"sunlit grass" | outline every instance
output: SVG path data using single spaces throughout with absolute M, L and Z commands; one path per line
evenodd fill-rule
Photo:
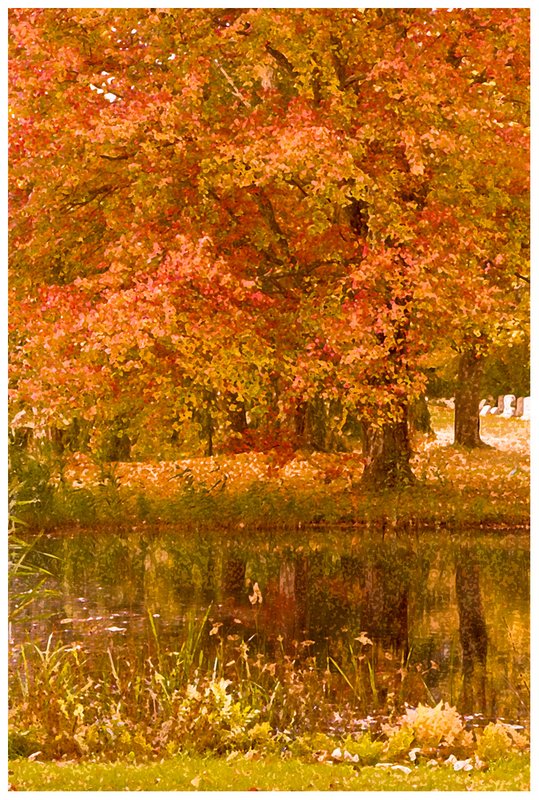
M 295 758 L 286 760 L 275 756 L 259 758 L 244 755 L 231 759 L 183 755 L 165 762 L 133 764 L 119 763 L 81 763 L 73 762 L 43 763 L 16 760 L 9 763 L 11 787 L 23 791 L 237 791 L 391 791 L 530 791 L 530 764 L 528 755 L 517 755 L 497 761 L 486 771 L 455 771 L 451 765 L 411 765 L 410 773 L 386 767 L 368 766 L 358 770 L 352 764 L 307 763 Z

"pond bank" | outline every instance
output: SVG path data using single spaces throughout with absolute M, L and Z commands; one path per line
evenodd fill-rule
M 35 609 L 25 605 L 31 581 L 20 579 L 12 586 L 13 613 L 10 648 L 11 708 L 11 756 L 41 753 L 41 758 L 127 758 L 132 751 L 137 758 L 168 757 L 181 750 L 281 752 L 284 747 L 293 755 L 352 746 L 345 737 L 355 736 L 363 758 L 395 757 L 395 743 L 407 753 L 413 746 L 411 737 L 393 739 L 386 753 L 385 735 L 409 708 L 447 703 L 456 711 L 435 707 L 431 722 L 422 711 L 419 742 L 434 732 L 434 746 L 448 734 L 454 749 L 463 730 L 475 736 L 498 717 L 522 730 L 529 728 L 529 544 L 521 535 L 491 536 L 470 529 L 467 536 L 438 534 L 392 538 L 339 529 L 305 535 L 285 532 L 228 537 L 178 529 L 164 533 L 147 528 L 137 531 L 49 536 L 36 566 L 44 565 L 52 574 Z M 454 755 L 469 757 L 469 743 L 463 740 L 464 752 Z
M 471 525 L 491 530 L 501 527 L 527 531 L 529 527 L 529 422 L 518 419 L 485 418 L 482 422 L 482 437 L 490 447 L 469 451 L 452 446 L 452 418 L 449 410 L 436 407 L 432 416 L 435 436 L 416 435 L 412 464 L 417 484 L 400 489 L 371 491 L 361 485 L 363 462 L 361 453 L 299 453 L 285 455 L 277 451 L 247 453 L 164 462 L 94 463 L 84 454 L 73 454 L 40 482 L 33 473 L 23 482 L 22 499 L 32 500 L 32 483 L 39 488 L 36 499 L 18 512 L 32 529 L 50 529 L 68 525 L 90 526 L 111 525 L 129 527 L 136 523 L 173 524 L 199 528 L 206 525 L 218 529 L 296 528 L 329 524 L 358 525 L 384 531 L 414 531 L 426 528 L 457 530 Z

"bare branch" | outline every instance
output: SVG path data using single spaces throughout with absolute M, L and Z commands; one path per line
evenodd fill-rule
M 230 76 L 222 66 L 216 61 L 217 66 L 233 90 L 233 94 L 248 108 L 251 108 L 251 103 L 245 99 L 240 91 L 236 86 Z

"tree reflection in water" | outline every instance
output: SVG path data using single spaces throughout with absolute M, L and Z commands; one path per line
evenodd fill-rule
M 459 620 L 459 629 L 462 654 L 462 692 L 459 704 L 463 713 L 469 714 L 486 711 L 486 676 L 488 645 L 488 638 L 480 585 L 480 568 L 469 549 L 463 549 L 459 551 L 455 574 L 455 583 Z
M 443 699 L 457 705 L 462 712 L 521 718 L 528 714 L 529 632 L 529 558 L 527 537 L 486 536 L 479 532 L 452 539 L 436 533 L 382 540 L 366 532 L 329 530 L 300 537 L 296 534 L 264 535 L 242 531 L 242 539 L 174 531 L 99 535 L 87 532 L 50 539 L 50 549 L 61 557 L 55 564 L 57 595 L 47 596 L 18 620 L 11 633 L 18 642 L 32 637 L 45 643 L 52 630 L 56 641 L 85 640 L 87 648 L 107 652 L 113 627 L 126 628 L 114 641 L 144 648 L 144 622 L 151 612 L 164 645 L 176 649 L 189 615 L 202 619 L 209 608 L 210 625 L 219 623 L 224 642 L 230 633 L 235 647 L 240 637 L 249 642 L 250 652 L 273 659 L 277 653 L 315 655 L 322 670 L 333 660 L 345 670 L 361 669 L 377 683 L 372 702 L 387 710 L 392 699 L 414 705 Z M 215 636 L 206 638 L 206 647 L 215 648 Z M 253 604 L 255 581 L 261 592 Z M 307 641 L 314 643 L 298 651 L 297 645 Z

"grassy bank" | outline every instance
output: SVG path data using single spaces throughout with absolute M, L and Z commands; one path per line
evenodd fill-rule
M 17 760 L 10 762 L 10 782 L 13 788 L 24 791 L 195 791 L 247 791 L 251 790 L 272 791 L 307 791 L 311 790 L 334 791 L 528 791 L 530 784 L 529 756 L 517 755 L 496 761 L 486 770 L 456 771 L 451 764 L 410 766 L 405 769 L 385 766 L 369 766 L 359 769 L 350 764 L 307 763 L 297 759 L 284 760 L 277 757 L 254 759 L 239 756 L 232 759 L 183 755 L 162 763 L 127 764 L 123 763 L 42 763 Z
M 284 527 L 319 524 L 358 524 L 379 527 L 446 527 L 511 525 L 527 527 L 529 520 L 529 421 L 487 417 L 482 420 L 482 438 L 491 447 L 470 451 L 452 447 L 452 411 L 442 406 L 431 407 L 434 435 L 415 435 L 413 465 L 418 484 L 402 490 L 366 491 L 361 484 L 363 465 L 361 453 L 305 453 L 286 456 L 279 452 L 220 455 L 210 458 L 186 458 L 175 462 L 97 464 L 79 453 L 48 471 L 35 463 L 23 478 L 24 492 L 38 499 L 22 510 L 27 522 L 34 527 L 50 528 L 66 525 L 130 524 L 135 521 L 218 527 Z

